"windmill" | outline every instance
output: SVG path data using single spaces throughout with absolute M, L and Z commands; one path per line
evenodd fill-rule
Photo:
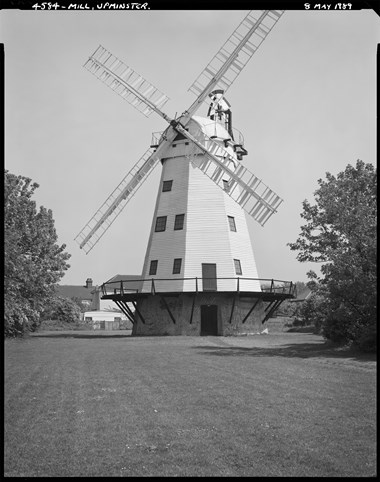
M 152 136 L 152 144 L 97 211 L 75 239 L 86 254 L 90 252 L 160 162 L 162 169 L 156 204 L 139 288 L 133 292 L 127 288 L 130 280 L 119 280 L 103 284 L 103 299 L 113 299 L 134 324 L 134 334 L 224 334 L 246 330 L 266 321 L 271 312 L 287 297 L 292 297 L 292 286 L 283 282 L 279 293 L 272 280 L 270 289 L 262 291 L 258 276 L 244 211 L 263 226 L 276 211 L 283 200 L 240 162 L 247 155 L 242 134 L 232 126 L 231 106 L 225 97 L 226 92 L 284 13 L 279 10 L 250 11 L 190 87 L 189 91 L 196 95 L 195 101 L 179 117 L 171 118 L 162 110 L 169 98 L 101 45 L 85 62 L 85 68 L 145 116 L 156 113 L 169 124 L 164 132 Z M 207 117 L 194 115 L 204 103 L 208 105 Z

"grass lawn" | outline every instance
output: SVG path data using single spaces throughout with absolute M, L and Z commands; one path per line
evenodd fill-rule
M 5 345 L 5 461 L 4 474 L 9 477 L 60 476 L 303 476 L 311 477 L 324 476 L 376 476 L 376 362 L 373 356 L 360 356 L 330 348 L 318 334 L 288 333 L 238 337 L 128 337 L 126 332 L 77 332 L 41 332 L 22 340 L 6 340 Z

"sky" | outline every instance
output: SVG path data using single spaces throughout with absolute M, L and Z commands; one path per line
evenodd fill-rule
M 3 10 L 0 14 L 0 40 L 5 46 L 5 167 L 13 174 L 27 176 L 40 185 L 34 197 L 36 203 L 52 210 L 59 244 L 66 243 L 70 266 L 60 284 L 82 285 L 89 276 L 97 286 L 118 274 L 141 274 L 158 188 L 160 165 L 152 174 L 91 252 L 86 256 L 73 239 L 151 144 L 151 133 L 164 130 L 168 125 L 156 113 L 147 119 L 82 67 L 100 43 L 168 96 L 170 100 L 163 109 L 171 118 L 180 114 L 196 100 L 189 87 L 249 11 L 245 10 L 71 11 L 43 11 Z M 373 10 L 339 11 L 309 11 L 288 10 L 283 16 L 227 92 L 226 97 L 231 105 L 234 127 L 243 133 L 248 154 L 242 163 L 285 200 L 263 228 L 248 216 L 248 225 L 260 278 L 306 282 L 309 269 L 319 272 L 319 264 L 298 262 L 287 244 L 295 241 L 300 233 L 302 202 L 306 199 L 313 203 L 319 179 L 329 172 L 336 175 L 358 159 L 375 164 L 376 134 L 376 51 L 380 36 L 380 19 Z

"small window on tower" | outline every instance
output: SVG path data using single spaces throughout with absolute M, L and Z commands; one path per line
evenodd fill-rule
M 184 225 L 184 220 L 185 214 L 179 214 L 181 215 L 176 215 L 175 218 L 174 230 L 182 230 Z
M 229 181 L 225 180 L 223 180 L 223 189 L 228 192 L 230 189 Z
M 235 271 L 237 275 L 242 275 L 242 272 L 240 260 L 236 259 L 234 259 Z
M 156 220 L 155 232 L 161 232 L 166 230 L 166 228 L 167 216 L 158 216 Z
M 173 274 L 180 274 L 181 270 L 182 259 L 174 259 L 173 268 Z
M 234 217 L 230 216 L 228 216 L 228 219 L 230 230 L 236 232 L 236 226 Z
M 172 190 L 172 186 L 173 180 L 166 180 L 168 181 L 163 181 L 163 185 L 162 192 L 172 191 L 170 190 Z
M 149 275 L 156 275 L 157 271 L 158 264 L 158 260 L 151 260 L 150 266 Z

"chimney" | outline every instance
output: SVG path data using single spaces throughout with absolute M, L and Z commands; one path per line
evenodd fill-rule
M 86 283 L 86 288 L 92 288 L 92 284 L 93 282 L 92 278 L 87 278 Z

